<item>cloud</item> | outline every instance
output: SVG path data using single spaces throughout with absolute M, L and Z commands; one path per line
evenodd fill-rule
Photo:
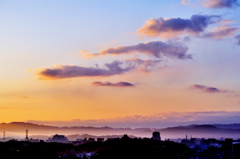
M 225 90 L 221 90 L 217 88 L 213 87 L 209 87 L 202 85 L 194 84 L 196 85 L 191 86 L 191 88 L 203 91 L 203 92 L 212 93 L 220 93 L 233 92 L 231 91 Z
M 81 50 L 80 53 L 79 57 L 82 58 L 83 58 L 87 60 L 88 60 L 93 57 L 97 57 L 99 55 L 97 53 L 91 54 L 89 51 L 85 50 Z
M 133 87 L 134 85 L 128 82 L 120 82 L 116 83 L 106 82 L 103 83 L 103 82 L 96 81 L 92 83 L 94 86 L 101 86 L 116 87 Z
M 222 19 L 220 22 L 220 23 L 225 24 L 237 23 L 238 22 L 230 19 Z
M 91 53 L 90 55 L 89 51 L 85 50 L 81 50 L 80 53 L 79 57 L 83 58 L 87 60 L 89 60 L 91 57 Z
M 129 58 L 131 59 L 126 59 L 125 62 L 129 65 L 133 66 L 133 67 L 137 68 L 137 71 L 142 72 L 148 72 L 152 70 L 155 66 L 157 66 L 158 63 L 162 62 L 162 60 L 154 60 L 146 59 L 142 60 L 144 59 L 134 58 Z
M 141 27 L 137 32 L 141 35 L 147 36 L 150 37 L 156 37 L 158 36 L 164 39 L 175 38 L 180 36 L 184 34 L 198 35 L 200 33 L 204 32 L 205 29 L 211 24 L 218 22 L 221 18 L 221 16 L 215 15 L 191 15 L 193 16 L 189 19 L 175 18 L 170 18 L 164 19 L 160 17 L 161 18 L 155 19 L 149 19 L 144 26 Z
M 159 113 L 148 115 L 137 115 L 125 116 L 116 118 L 104 119 L 93 119 L 87 120 L 77 119 L 70 121 L 34 121 L 32 120 L 27 122 L 41 124 L 61 126 L 86 126 L 93 125 L 97 127 L 107 126 L 116 127 L 130 127 L 134 128 L 139 127 L 158 128 L 162 128 L 166 127 L 183 125 L 198 124 L 225 124 L 238 123 L 240 119 L 240 113 L 239 111 L 235 112 L 217 111 L 203 111 L 199 112 L 171 112 Z
M 238 94 L 231 94 L 233 95 L 228 95 L 225 97 L 231 97 L 236 98 L 237 96 L 237 99 L 240 95 Z
M 147 59 L 134 58 L 130 58 L 122 61 L 114 61 L 111 63 L 107 63 L 106 62 L 105 67 L 101 68 L 98 67 L 98 65 L 95 67 L 84 67 L 80 66 L 64 65 L 56 65 L 55 67 L 51 68 L 44 68 L 37 71 L 36 74 L 40 77 L 39 79 L 47 80 L 62 79 L 66 78 L 83 77 L 107 76 L 122 74 L 129 71 L 134 70 L 138 71 L 139 72 L 149 72 L 153 69 L 156 68 L 157 64 L 163 61 L 159 59 L 155 60 Z
M 178 42 L 168 41 L 169 42 L 153 41 L 152 42 L 142 43 L 136 45 L 128 46 L 123 46 L 105 49 L 100 51 L 98 54 L 98 55 L 102 55 L 102 56 L 110 54 L 111 55 L 131 54 L 139 53 L 142 54 L 148 55 L 156 58 L 160 58 L 164 57 L 182 59 L 190 59 L 192 58 L 190 54 L 187 54 L 187 52 L 188 48 L 182 44 Z M 97 56 L 97 54 L 93 54 L 93 56 Z
M 208 33 L 205 33 L 203 36 L 207 38 L 218 39 L 222 39 L 229 36 L 234 36 L 236 32 L 240 30 L 239 28 L 228 26 L 224 25 L 220 25 L 222 26 L 219 26 L 215 28 L 214 29 L 214 30 Z
M 237 43 L 240 47 L 240 34 L 238 35 L 235 36 L 235 38 L 237 39 Z
M 196 7 L 197 5 L 192 3 L 192 0 L 182 0 L 181 3 L 182 5 L 186 5 L 192 7 Z
M 239 6 L 238 0 L 207 0 L 201 1 L 199 0 L 199 2 L 203 7 L 208 8 L 218 9 L 221 8 L 232 8 L 238 6 Z
M 189 4 L 193 1 L 191 0 L 182 0 L 181 3 L 181 4 L 186 5 L 191 5 Z
M 106 63 L 105 66 L 107 68 L 89 67 L 76 66 L 62 65 L 57 65 L 56 67 L 50 68 L 44 68 L 37 72 L 37 74 L 40 78 L 41 79 L 59 79 L 66 78 L 81 77 L 85 77 L 104 76 L 110 76 L 120 74 L 122 74 L 133 69 L 132 67 L 128 66 L 127 66 L 124 68 L 120 67 L 123 63 L 119 61 L 114 61 L 111 63 Z

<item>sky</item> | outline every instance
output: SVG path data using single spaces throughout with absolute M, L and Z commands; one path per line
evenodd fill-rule
M 148 1 L 142 0 L 67 0 L 23 0 L 0 0 L 0 110 L 0 122 L 7 122 L 20 121 L 61 126 L 101 126 L 124 127 L 154 127 L 158 128 L 177 125 L 219 123 L 227 124 L 239 122 L 240 116 L 240 20 L 240 2 L 236 0 L 174 0 L 168 1 L 152 0 Z

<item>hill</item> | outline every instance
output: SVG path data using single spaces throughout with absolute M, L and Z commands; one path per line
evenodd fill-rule
M 138 137 L 151 137 L 153 131 L 160 131 L 162 139 L 169 138 L 185 138 L 186 134 L 190 137 L 191 136 L 197 138 L 236 138 L 236 139 L 240 138 L 239 133 L 240 135 L 240 129 L 237 128 L 240 124 L 220 125 L 222 124 L 216 125 L 193 125 L 185 126 L 171 127 L 162 129 L 140 128 L 122 128 L 100 127 L 86 127 L 82 126 L 76 127 L 78 126 L 72 127 L 61 127 L 41 125 L 29 123 L 19 122 L 14 122 L 10 123 L 0 123 L 0 131 L 6 131 L 6 137 L 14 137 L 12 136 L 7 136 L 10 134 L 16 134 L 24 139 L 26 128 L 29 132 L 29 136 L 39 135 L 43 136 L 40 138 L 45 138 L 52 135 L 57 134 L 69 135 L 76 134 L 90 134 L 93 136 L 101 137 L 105 138 L 107 136 L 117 136 L 125 134 L 132 135 Z M 79 135 L 73 138 L 84 138 L 83 136 Z

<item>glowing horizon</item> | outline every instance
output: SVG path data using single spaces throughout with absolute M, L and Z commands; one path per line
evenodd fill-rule
M 225 3 L 218 1 L 206 0 L 202 2 L 194 1 L 175 0 L 170 2 L 153 1 L 149 2 L 141 1 L 113 1 L 104 0 L 100 2 L 78 1 L 26 1 L 22 2 L 2 0 L 0 4 L 0 13 L 3 25 L 0 26 L 0 61 L 1 65 L 0 70 L 1 75 L 0 82 L 0 122 L 25 121 L 34 121 L 38 123 L 61 122 L 68 124 L 81 124 L 95 123 L 124 126 L 130 122 L 131 128 L 141 123 L 151 123 L 154 127 L 158 124 L 179 122 L 187 120 L 191 123 L 203 123 L 207 121 L 198 119 L 190 120 L 198 113 L 210 112 L 201 118 L 210 117 L 214 123 L 219 118 L 219 123 L 231 123 L 240 121 L 236 117 L 240 110 L 240 81 L 240 62 L 240 19 L 236 14 L 240 9 L 238 0 Z M 165 116 L 166 120 L 160 117 L 156 118 L 156 114 Z M 177 120 L 173 119 L 174 114 L 178 116 Z M 188 113 L 188 118 L 183 117 Z M 136 117 L 142 117 L 140 121 Z M 134 121 L 130 118 L 134 117 Z

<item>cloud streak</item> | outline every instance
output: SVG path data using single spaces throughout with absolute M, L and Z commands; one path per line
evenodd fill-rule
M 170 18 L 164 19 L 161 17 L 157 19 L 149 19 L 144 26 L 141 27 L 137 32 L 141 35 L 149 37 L 156 37 L 158 36 L 164 39 L 175 38 L 180 36 L 184 34 L 198 35 L 200 33 L 204 32 L 205 29 L 211 24 L 218 22 L 221 18 L 221 16 L 215 15 L 191 15 L 193 16 L 189 19 L 175 18 Z
M 100 86 L 115 87 L 133 87 L 134 85 L 128 82 L 119 82 L 117 83 L 105 82 L 96 81 L 92 83 L 92 85 L 96 86 Z
M 191 5 L 192 0 L 182 0 L 181 3 L 183 5 Z
M 232 8 L 238 6 L 239 6 L 238 0 L 206 0 L 202 1 L 199 1 L 202 6 L 206 8 L 218 9 L 221 8 Z
M 200 85 L 196 84 L 190 87 L 193 89 L 200 90 L 207 93 L 223 93 L 230 92 L 232 91 L 225 90 L 221 90 L 217 88 L 213 87 L 209 87 L 202 85 Z
M 158 63 L 162 62 L 162 60 L 157 60 L 143 59 L 145 60 L 138 58 L 129 58 L 131 59 L 127 59 L 125 60 L 127 64 L 137 68 L 137 71 L 142 72 L 149 72 L 155 67 L 159 64 Z
M 51 68 L 44 68 L 37 72 L 37 74 L 40 78 L 41 79 L 59 79 L 66 78 L 81 77 L 85 77 L 104 76 L 110 76 L 115 75 L 122 74 L 133 69 L 134 68 L 130 66 L 122 67 L 121 66 L 123 63 L 119 61 L 114 61 L 111 63 L 107 63 L 105 64 L 105 68 L 93 67 L 72 66 L 66 65 L 59 65 L 55 67 Z
M 155 41 L 151 41 L 153 42 L 141 43 L 136 45 L 128 46 L 123 46 L 105 49 L 100 51 L 98 54 L 93 54 L 93 56 L 97 56 L 102 55 L 100 56 L 109 55 L 113 55 L 132 54 L 144 54 L 152 57 L 159 58 L 165 57 L 179 59 L 190 59 L 193 57 L 189 54 L 187 54 L 187 52 L 188 48 L 182 44 L 181 43 L 169 41 L 170 42 Z
M 162 62 L 163 61 L 159 59 L 155 60 L 147 59 L 134 58 L 130 58 L 122 61 L 114 61 L 111 63 L 107 63 L 106 62 L 105 67 L 101 68 L 97 67 L 84 67 L 80 66 L 64 65 L 56 65 L 55 67 L 49 68 L 45 68 L 41 69 L 36 72 L 37 76 L 39 76 L 39 79 L 46 80 L 52 80 L 68 78 L 81 77 L 85 77 L 106 76 L 110 76 L 122 74 L 129 71 L 134 70 L 140 72 L 149 72 L 153 69 L 157 67 L 158 63 Z M 124 84 L 122 83 L 116 83 L 119 84 Z M 103 83 L 101 84 L 105 84 L 107 83 Z
M 70 121 L 27 121 L 29 122 L 39 124 L 43 124 L 61 126 L 87 126 L 92 125 L 100 127 L 104 126 L 119 127 L 130 127 L 134 128 L 139 127 L 158 128 L 162 128 L 172 126 L 186 125 L 193 124 L 228 124 L 235 123 L 239 122 L 240 118 L 240 112 L 212 111 L 203 111 L 201 112 L 174 112 L 158 113 L 150 115 L 134 115 L 115 118 L 105 119 L 97 119 L 86 120 L 78 119 Z
M 237 39 L 237 43 L 240 47 L 240 34 L 238 35 L 235 36 L 235 38 Z
M 225 38 L 229 36 L 234 36 L 236 32 L 240 30 L 239 28 L 229 26 L 223 25 L 221 26 L 216 27 L 213 31 L 212 31 L 208 33 L 205 33 L 203 36 L 207 38 L 217 39 L 221 39 Z

